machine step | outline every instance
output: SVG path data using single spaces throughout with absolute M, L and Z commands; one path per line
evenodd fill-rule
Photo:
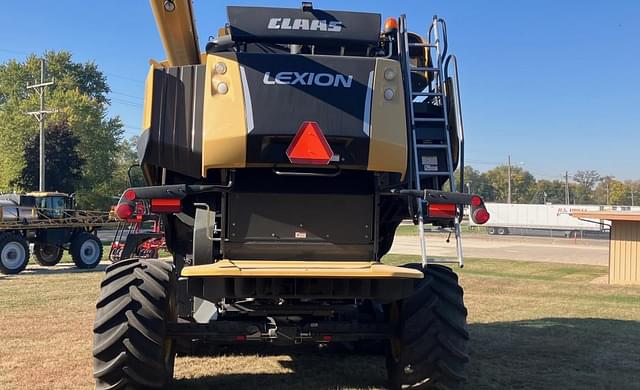
M 414 122 L 443 122 L 446 120 L 443 118 L 425 118 L 415 117 L 414 120 Z

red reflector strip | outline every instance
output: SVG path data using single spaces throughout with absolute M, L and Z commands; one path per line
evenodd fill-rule
M 235 336 L 234 340 L 239 342 L 243 342 L 246 341 L 246 336 L 244 335 L 239 335 Z
M 181 211 L 181 203 L 180 199 L 151 199 L 151 213 L 175 213 Z
M 428 204 L 428 213 L 429 217 L 436 218 L 453 218 L 456 216 L 457 208 L 456 204 Z

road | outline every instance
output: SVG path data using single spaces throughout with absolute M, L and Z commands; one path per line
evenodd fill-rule
M 608 265 L 608 240 L 574 239 L 523 236 L 491 236 L 483 234 L 469 233 L 463 235 L 463 247 L 465 256 L 469 257 L 550 262 L 578 264 Z M 428 252 L 430 256 L 448 256 L 455 257 L 455 242 L 452 238 L 451 243 L 446 243 L 446 234 L 427 234 L 428 242 Z M 419 242 L 417 236 L 409 235 L 397 235 L 390 253 L 419 255 Z M 99 232 L 99 238 L 105 242 L 112 242 L 115 231 L 106 230 Z
M 572 239 L 554 239 L 537 237 L 507 236 L 492 236 L 481 234 L 463 234 L 462 240 L 465 257 L 519 260 L 577 264 L 608 265 L 608 240 Z M 427 247 L 429 256 L 447 256 L 455 257 L 455 240 L 452 238 L 450 243 L 446 243 L 446 234 L 427 234 Z M 420 250 L 418 236 L 398 235 L 395 239 L 390 253 L 420 255 Z

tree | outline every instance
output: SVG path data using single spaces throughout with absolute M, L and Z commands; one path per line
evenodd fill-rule
M 535 185 L 536 181 L 534 176 L 527 171 L 519 167 L 511 167 L 511 176 L 512 202 L 517 203 L 529 203 L 532 197 L 535 193 Z M 508 198 L 508 166 L 502 165 L 494 168 L 486 172 L 482 175 L 493 190 L 495 195 L 494 200 L 500 202 L 506 202 Z
M 531 203 L 538 203 L 542 204 L 546 203 L 563 204 L 565 203 L 565 183 L 559 180 L 548 180 L 542 179 L 537 181 L 535 188 L 535 192 L 531 199 Z
M 45 190 L 73 193 L 82 177 L 82 167 L 85 161 L 78 154 L 77 147 L 80 141 L 70 130 L 66 122 L 52 124 L 46 129 L 45 144 L 45 152 L 46 158 L 45 171 L 46 183 Z M 40 135 L 36 134 L 29 139 L 24 148 L 24 155 L 25 165 L 20 176 L 11 184 L 27 190 L 37 190 L 39 181 L 39 149 Z
M 640 180 L 626 180 L 624 183 L 626 189 L 626 193 L 625 204 L 635 206 L 640 204 Z
M 78 200 L 82 208 L 105 208 L 111 203 L 111 183 L 113 172 L 117 170 L 117 155 L 123 132 L 122 123 L 118 117 L 108 118 L 107 111 L 109 102 L 107 95 L 110 91 L 105 78 L 94 63 L 89 62 L 82 64 L 74 62 L 69 52 L 45 52 L 44 57 L 47 62 L 48 76 L 55 78 L 56 82 L 53 86 L 48 87 L 46 92 L 47 108 L 56 109 L 57 113 L 47 116 L 48 123 L 66 123 L 69 130 L 79 141 L 76 147 L 79 156 L 84 162 L 77 185 Z M 12 60 L 0 65 L 0 145 L 4 146 L 0 158 L 0 191 L 21 191 L 27 189 L 21 187 L 18 179 L 27 165 L 24 149 L 28 142 L 38 131 L 37 121 L 23 113 L 36 109 L 38 105 L 37 94 L 27 93 L 25 86 L 39 80 L 39 60 L 35 55 L 31 55 L 23 62 Z
M 601 176 L 597 171 L 593 170 L 578 170 L 573 176 L 573 180 L 577 182 L 577 187 L 574 196 L 576 203 L 586 204 L 594 202 L 593 195 L 593 190 L 595 185 L 601 180 Z
M 615 205 L 630 205 L 629 197 L 629 193 L 628 189 L 623 182 L 617 180 L 612 176 L 605 176 L 599 182 L 594 191 L 594 197 L 598 204 Z

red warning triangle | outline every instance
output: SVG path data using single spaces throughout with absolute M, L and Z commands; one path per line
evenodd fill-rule
M 333 156 L 333 152 L 320 128 L 316 122 L 308 121 L 303 122 L 296 135 L 287 149 L 286 154 L 292 164 L 303 164 L 326 165 L 330 162 Z

